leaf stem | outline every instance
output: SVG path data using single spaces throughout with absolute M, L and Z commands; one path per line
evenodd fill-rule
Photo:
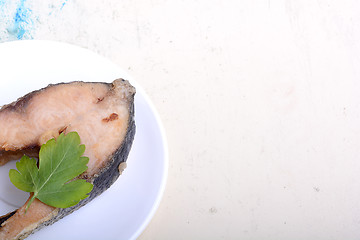
M 25 210 L 25 214 L 26 214 L 28 209 L 31 204 L 35 199 L 37 196 L 38 195 L 34 193 L 30 200 L 29 201 L 27 205 Z

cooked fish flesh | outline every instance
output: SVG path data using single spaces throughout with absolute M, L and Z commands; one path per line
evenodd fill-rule
M 49 206 L 36 199 L 30 206 L 25 215 L 26 202 L 20 209 L 0 217 L 0 239 L 24 239 L 30 234 L 44 227 L 53 223 L 76 210 L 96 197 L 112 185 L 119 176 L 123 169 L 135 135 L 134 102 L 135 88 L 127 81 L 120 78 L 111 83 L 95 83 L 79 82 L 63 83 L 49 86 L 40 90 L 32 92 L 12 103 L 4 106 L 0 110 L 0 166 L 13 159 L 18 159 L 24 154 L 31 156 L 38 156 L 39 147 L 51 138 L 56 138 L 62 132 L 66 133 L 75 131 L 79 134 L 81 141 L 86 147 L 84 156 L 89 156 L 88 169 L 79 177 L 93 183 L 94 187 L 89 197 L 72 207 L 62 209 Z

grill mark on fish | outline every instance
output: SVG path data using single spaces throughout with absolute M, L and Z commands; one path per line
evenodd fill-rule
M 118 119 L 118 114 L 114 113 L 112 113 L 109 117 L 102 119 L 103 122 L 107 122 L 112 121 Z
M 97 98 L 97 103 L 98 103 L 102 101 L 103 101 L 104 97 L 99 97 L 101 98 Z
M 65 132 L 68 126 L 64 126 L 64 127 L 60 129 L 58 133 L 59 133 L 59 135 L 64 132 Z

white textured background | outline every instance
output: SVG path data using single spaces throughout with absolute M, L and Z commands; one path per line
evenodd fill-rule
M 31 4 L 34 21 L 29 38 L 63 41 L 85 47 L 106 57 L 125 69 L 142 85 L 158 109 L 166 130 L 169 144 L 170 162 L 168 182 L 162 202 L 152 221 L 139 239 L 360 239 L 360 43 L 360 2 L 355 0 L 336 1 L 256 0 L 199 0 L 195 1 L 143 0 L 102 1 L 68 0 L 61 10 L 47 1 L 29 1 L 25 4 Z M 3 30 L 2 41 L 17 39 Z

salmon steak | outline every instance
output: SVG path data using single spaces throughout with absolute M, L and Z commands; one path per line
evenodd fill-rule
M 58 208 L 50 206 L 37 199 L 34 200 L 25 213 L 26 206 L 32 194 L 23 206 L 16 210 L 0 217 L 0 240 L 15 239 L 22 239 L 45 226 L 50 225 L 86 204 L 111 186 L 117 179 L 125 167 L 127 158 L 135 135 L 134 102 L 135 88 L 127 81 L 119 78 L 111 83 L 72 82 L 50 85 L 45 88 L 27 94 L 11 104 L 5 105 L 0 109 L 0 166 L 12 160 L 17 160 L 25 154 L 31 157 L 38 157 L 40 147 L 50 139 L 56 138 L 62 133 L 66 134 L 75 131 L 80 135 L 81 143 L 86 147 L 83 155 L 89 158 L 88 169 L 77 178 L 83 179 L 93 184 L 93 188 L 88 197 L 80 201 L 77 205 L 67 208 Z

